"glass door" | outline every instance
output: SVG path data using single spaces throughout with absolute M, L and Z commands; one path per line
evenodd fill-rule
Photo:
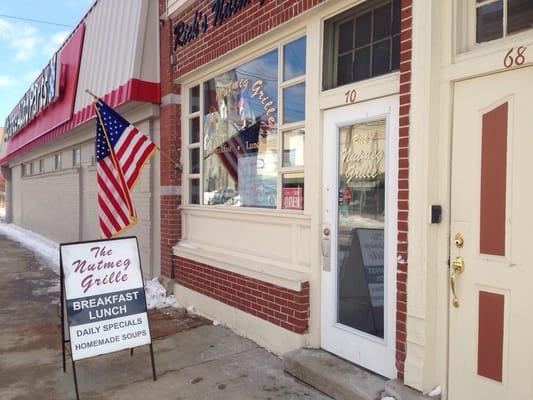
M 324 199 L 322 245 L 323 252 L 321 341 L 323 348 L 382 375 L 393 378 L 396 374 L 394 365 L 395 311 L 395 278 L 397 162 L 398 98 L 394 96 L 326 111 L 324 117 Z
M 339 128 L 339 161 L 337 225 L 337 323 L 344 325 L 380 338 L 384 338 L 384 260 L 385 180 L 386 176 L 385 165 L 385 139 L 386 119 L 379 119 L 349 125 Z

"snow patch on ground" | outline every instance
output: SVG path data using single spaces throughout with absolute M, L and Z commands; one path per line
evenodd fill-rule
M 45 261 L 44 265 L 59 274 L 59 247 L 58 243 L 52 241 L 34 232 L 22 228 L 14 224 L 0 223 L 0 233 L 6 236 L 10 239 L 19 243 L 23 246 L 30 250 Z M 145 282 L 145 289 L 147 305 L 148 309 L 170 307 L 180 308 L 181 306 L 172 294 L 167 296 L 166 290 L 160 283 L 156 277 Z M 59 292 L 59 282 L 55 282 L 48 285 L 34 290 L 33 295 L 41 295 Z
M 46 295 L 48 294 L 59 293 L 60 289 L 60 283 L 58 279 L 57 279 L 53 281 L 47 281 L 45 282 L 46 286 L 42 287 L 32 290 L 32 295 L 37 296 Z
M 173 294 L 168 296 L 165 288 L 161 284 L 157 278 L 154 278 L 145 282 L 145 291 L 146 295 L 147 307 L 149 309 L 169 307 L 169 306 L 177 308 L 181 307 Z
M 0 223 L 0 234 L 3 234 L 10 239 L 20 243 L 27 248 L 35 253 L 46 261 L 45 265 L 53 270 L 59 275 L 59 248 L 58 244 L 38 234 L 22 228 L 13 224 Z

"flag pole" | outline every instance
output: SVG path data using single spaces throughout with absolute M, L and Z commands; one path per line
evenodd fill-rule
M 180 162 L 173 159 L 165 152 L 161 150 L 161 149 L 155 142 L 154 144 L 155 148 L 159 151 L 162 156 L 172 163 L 177 170 L 181 171 L 184 169 L 183 168 Z M 94 100 L 95 101 L 96 101 L 100 98 L 93 93 L 87 89 L 86 88 L 85 92 L 92 96 Z
M 125 183 L 123 173 L 115 157 L 114 151 L 112 147 L 104 124 L 99 111 L 95 104 L 99 98 L 93 95 L 93 105 L 99 121 L 99 123 L 103 130 L 110 153 L 112 161 L 116 170 L 120 177 L 120 183 L 121 189 L 123 193 L 124 198 L 127 202 L 129 211 L 130 213 L 130 217 L 133 218 L 133 222 L 136 222 L 136 217 L 134 214 L 130 196 L 127 196 L 127 192 L 125 186 L 124 188 Z

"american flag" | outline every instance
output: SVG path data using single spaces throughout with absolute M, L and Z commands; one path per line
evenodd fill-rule
M 256 123 L 240 131 L 217 147 L 214 152 L 219 156 L 224 166 L 234 180 L 238 180 L 238 161 L 239 157 L 247 155 L 256 155 L 258 151 L 258 143 L 260 131 L 260 123 Z
M 96 147 L 98 202 L 99 225 L 103 236 L 107 238 L 114 236 L 130 226 L 136 223 L 137 216 L 130 193 L 136 182 L 144 163 L 152 154 L 156 148 L 155 144 L 100 99 L 93 103 L 97 114 L 96 120 L 97 124 Z

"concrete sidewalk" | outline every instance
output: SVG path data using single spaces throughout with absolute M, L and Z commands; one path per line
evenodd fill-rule
M 170 335 L 153 341 L 158 381 L 152 382 L 148 347 L 135 349 L 133 357 L 125 351 L 78 362 L 77 367 L 81 399 L 229 399 L 329 399 L 328 397 L 304 385 L 285 373 L 280 359 L 247 340 L 222 327 L 205 325 Z M 75 399 L 74 385 L 69 361 L 66 375 L 62 372 L 59 321 L 56 308 L 59 289 L 58 277 L 28 250 L 0 235 L 0 399 Z

